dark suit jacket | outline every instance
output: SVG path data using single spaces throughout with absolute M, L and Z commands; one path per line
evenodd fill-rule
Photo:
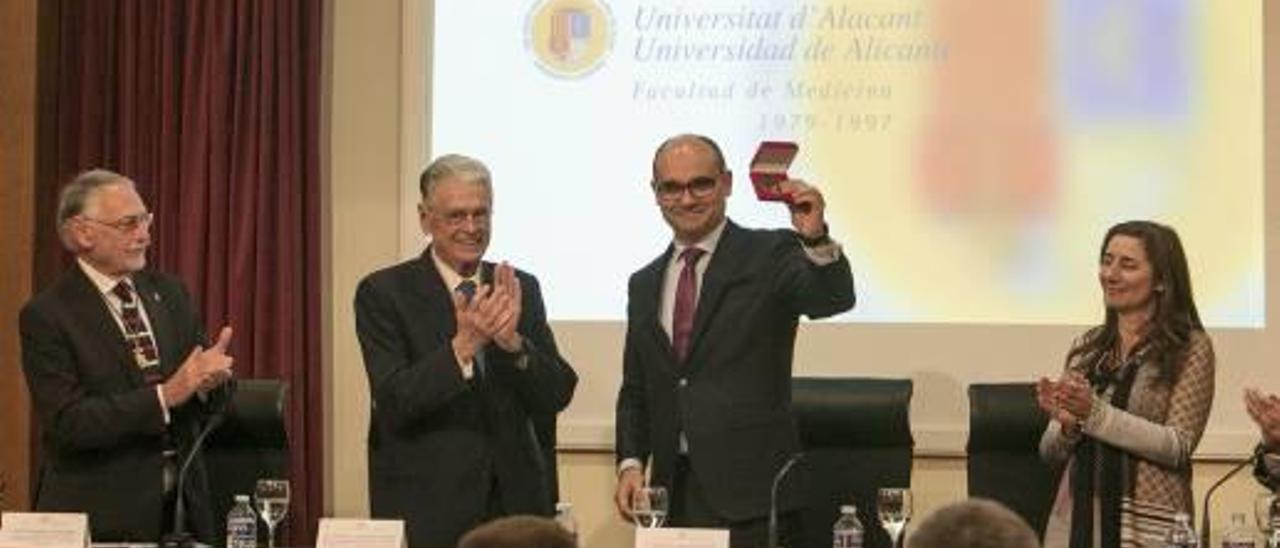
M 1259 484 L 1272 490 L 1273 491 L 1280 490 L 1280 473 L 1277 473 L 1270 468 L 1267 462 L 1269 457 L 1273 459 L 1276 458 L 1275 453 L 1267 450 L 1264 445 L 1260 444 L 1255 449 L 1255 458 L 1254 475 Z
M 522 309 L 518 330 L 526 341 L 527 368 L 517 369 L 518 355 L 508 354 L 492 343 L 483 350 L 483 370 L 474 386 L 463 379 L 450 342 L 457 329 L 451 296 L 427 251 L 420 257 L 369 275 L 359 285 L 355 299 L 356 324 L 372 395 L 371 421 L 368 435 L 370 496 L 373 517 L 405 519 L 411 546 L 454 546 L 459 536 L 491 516 L 493 509 L 503 514 L 552 514 L 553 506 L 550 464 L 538 440 L 533 419 L 552 416 L 569 404 L 578 377 L 560 355 L 545 316 L 545 310 L 536 278 L 517 271 L 523 292 Z M 491 279 L 493 264 L 482 265 L 482 279 Z
M 34 507 L 39 511 L 87 512 L 94 541 L 157 541 L 162 531 L 164 447 L 166 427 L 154 385 L 147 385 L 110 310 L 95 286 L 78 266 L 71 267 L 50 287 L 27 302 L 20 314 L 23 367 L 41 429 L 44 457 Z M 148 270 L 131 276 L 149 319 L 161 359 L 160 367 L 165 377 L 175 372 L 196 345 L 206 344 L 204 330 L 187 293 L 179 279 Z M 201 541 L 212 542 L 214 529 L 203 466 L 197 458 L 185 487 L 191 529 Z M 193 397 L 188 403 L 171 411 L 171 429 L 181 459 L 206 417 L 205 404 Z
M 799 450 L 798 436 L 791 412 L 790 389 L 793 349 L 799 315 L 821 318 L 850 309 L 855 301 L 850 265 L 844 257 L 828 266 L 816 267 L 804 253 L 793 231 L 746 230 L 728 221 L 704 275 L 696 311 L 689 357 L 683 366 L 675 361 L 669 337 L 662 327 L 658 315 L 663 279 L 673 247 L 630 277 L 623 379 L 616 410 L 616 443 L 618 459 L 653 457 L 652 483 L 670 487 L 680 431 L 687 437 L 690 463 L 713 509 L 732 522 L 766 515 L 772 477 L 791 454 Z

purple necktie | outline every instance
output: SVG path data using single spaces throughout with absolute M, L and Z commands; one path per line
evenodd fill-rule
M 692 333 L 698 293 L 696 267 L 698 262 L 705 252 L 697 247 L 690 247 L 681 252 L 680 259 L 683 264 L 677 283 L 673 313 L 672 332 L 673 347 L 678 362 L 683 364 L 688 355 L 690 340 Z

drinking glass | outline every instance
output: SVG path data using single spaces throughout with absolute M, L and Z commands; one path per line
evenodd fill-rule
M 255 495 L 258 513 L 268 526 L 268 548 L 274 548 L 274 537 L 277 526 L 284 521 L 290 502 L 290 488 L 287 480 L 279 479 L 259 479 L 256 484 Z
M 905 527 L 911 516 L 912 508 L 912 498 L 911 491 L 906 488 L 882 488 L 878 490 L 877 501 L 877 515 L 884 529 L 889 535 L 895 547 L 899 545 Z
M 666 489 L 662 487 L 651 487 L 647 486 L 640 488 L 633 492 L 632 503 L 632 515 L 638 527 L 657 528 L 662 526 L 666 519 L 668 508 L 668 498 Z

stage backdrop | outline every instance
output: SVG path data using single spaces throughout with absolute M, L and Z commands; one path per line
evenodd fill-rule
M 1267 271 L 1264 206 L 1261 2 L 1163 1 L 1114 2 L 863 0 L 823 1 L 527 0 L 517 8 L 479 3 L 439 2 L 411 22 L 406 59 L 402 256 L 419 254 L 423 242 L 413 210 L 418 198 L 412 179 L 429 158 L 450 151 L 476 155 L 494 169 L 496 195 L 493 256 L 537 273 L 568 352 L 584 374 L 583 388 L 563 421 L 566 442 L 608 447 L 619 369 L 627 276 L 662 251 L 670 237 L 648 187 L 653 148 L 665 137 L 690 130 L 719 139 L 736 177 L 728 214 L 745 225 L 787 227 L 785 208 L 756 201 L 747 182 L 747 163 L 760 140 L 795 140 L 801 149 L 793 174 L 819 185 L 827 195 L 831 228 L 854 264 L 859 306 L 836 320 L 804 327 L 797 352 L 797 374 L 909 377 L 917 381 L 912 420 L 923 450 L 961 451 L 968 411 L 963 388 L 973 381 L 1030 380 L 1059 370 L 1070 340 L 1103 317 L 1095 273 L 1101 236 L 1116 221 L 1145 217 L 1176 226 L 1188 250 L 1198 303 L 1219 349 L 1218 401 L 1203 451 L 1242 452 L 1250 435 L 1238 400 L 1241 387 L 1264 382 L 1262 357 L 1279 347 L 1267 329 Z

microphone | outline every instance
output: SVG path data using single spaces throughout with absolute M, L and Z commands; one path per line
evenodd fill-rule
M 770 504 L 767 529 L 768 535 L 768 548 L 778 548 L 778 507 L 777 500 L 779 487 L 782 481 L 796 464 L 804 458 L 804 453 L 794 453 L 778 471 L 773 478 L 770 494 Z
M 1209 510 L 1209 504 L 1212 496 L 1219 487 L 1242 470 L 1256 463 L 1262 453 L 1260 445 L 1249 458 L 1238 463 L 1218 480 L 1207 490 L 1204 498 L 1202 507 L 1201 540 L 1200 546 L 1205 547 L 1209 547 L 1211 520 Z
M 225 381 L 217 401 L 212 404 L 213 412 L 193 442 L 178 471 L 173 520 L 170 533 L 163 538 L 160 545 L 163 548 L 187 548 L 195 545 L 192 535 L 186 531 L 186 523 L 185 484 L 189 468 L 202 449 L 206 438 L 223 423 L 236 389 L 236 381 L 234 377 Z

